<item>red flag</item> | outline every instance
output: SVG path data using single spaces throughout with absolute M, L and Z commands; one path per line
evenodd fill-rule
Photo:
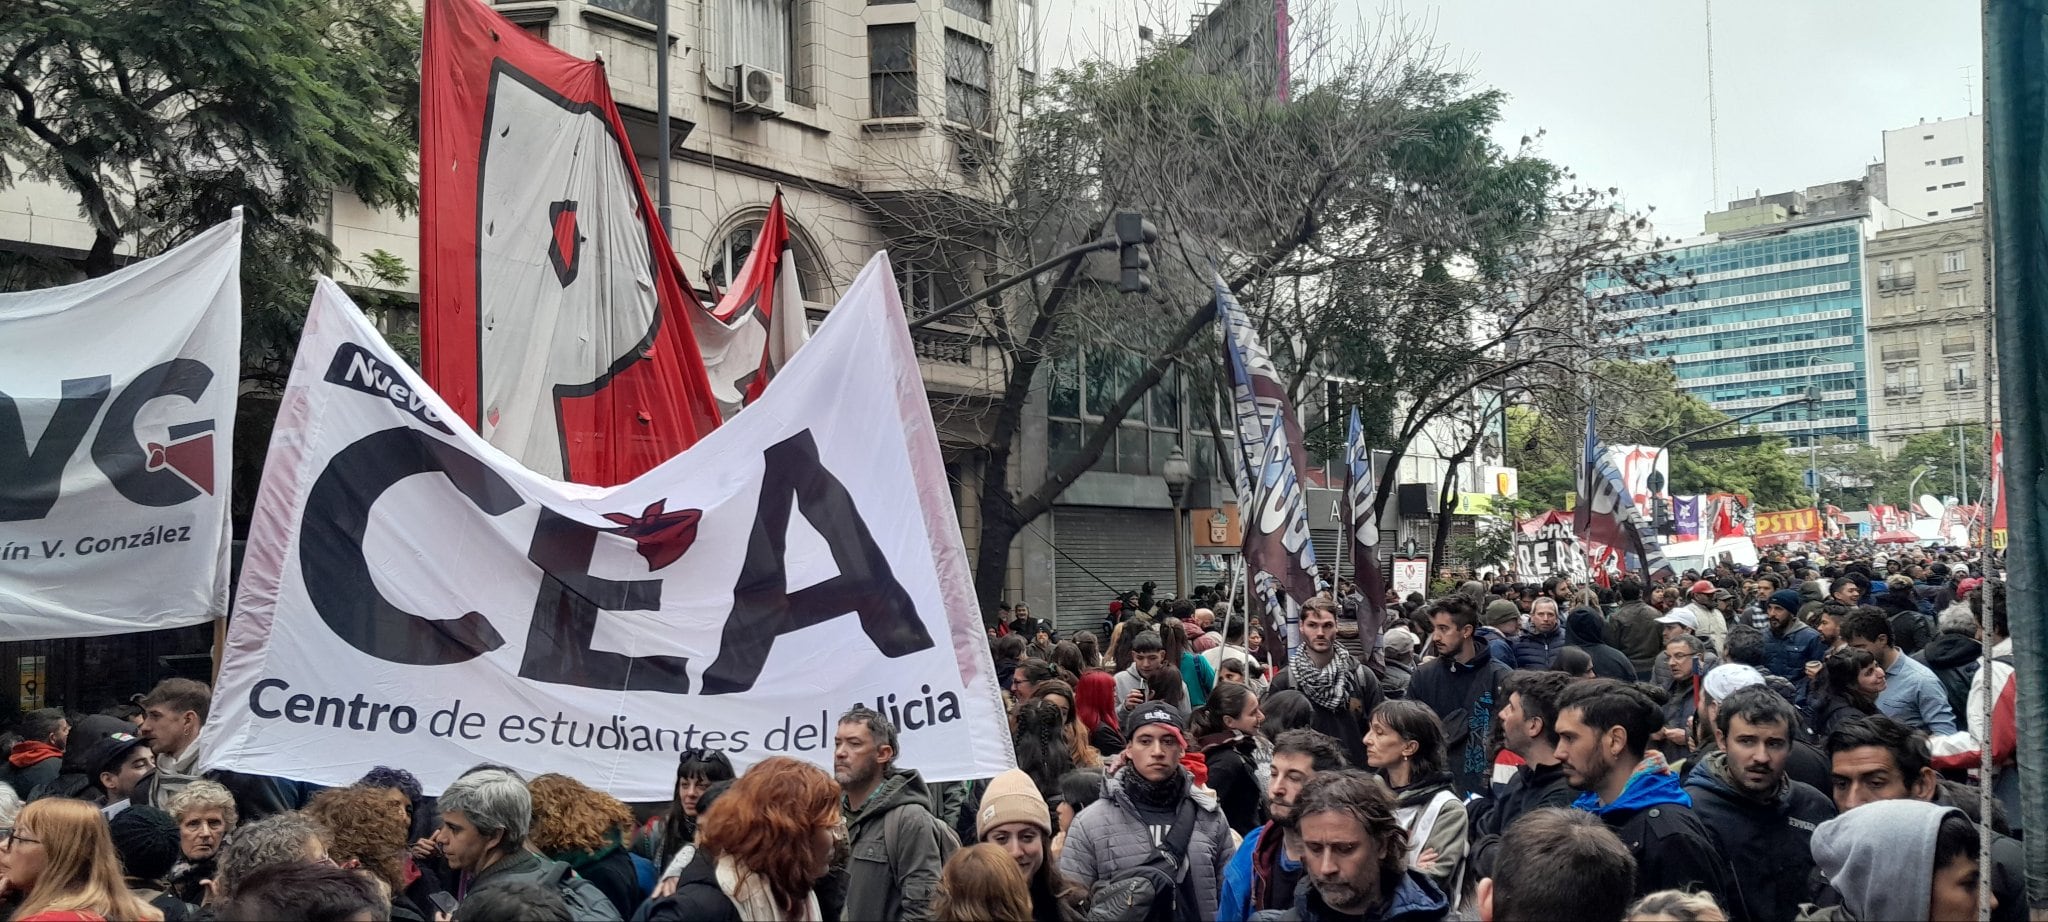
M 427 0 L 422 80 L 422 350 L 424 377 L 472 427 L 527 466 L 549 476 L 597 485 L 622 484 L 686 448 L 719 424 L 719 415 L 688 319 L 699 308 L 660 227 L 599 63 L 575 59 L 532 36 L 476 0 Z
M 751 250 L 716 307 L 692 313 L 692 323 L 712 390 L 726 418 L 757 399 L 773 376 L 808 338 L 808 327 L 781 195 L 778 191 Z

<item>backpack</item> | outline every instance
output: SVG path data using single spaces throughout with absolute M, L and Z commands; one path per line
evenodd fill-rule
M 1147 862 L 1098 882 L 1092 887 L 1085 919 L 1089 922 L 1145 922 L 1152 919 L 1192 918 L 1199 910 L 1199 904 L 1190 884 L 1187 860 L 1198 811 L 1191 799 L 1184 799 L 1162 846 Z

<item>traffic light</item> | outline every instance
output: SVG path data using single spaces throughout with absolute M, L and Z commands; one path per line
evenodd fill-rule
M 1114 230 L 1119 243 L 1121 274 L 1118 289 L 1124 293 L 1143 293 L 1150 290 L 1151 282 L 1147 271 L 1152 263 L 1146 246 L 1159 240 L 1156 227 L 1139 212 L 1120 212 L 1115 216 Z

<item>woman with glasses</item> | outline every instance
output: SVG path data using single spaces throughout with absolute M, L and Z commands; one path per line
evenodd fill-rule
M 700 815 L 700 800 L 712 785 L 733 780 L 736 774 L 729 757 L 720 750 L 692 748 L 680 753 L 675 783 L 675 800 L 670 810 L 664 815 L 652 818 L 641 828 L 636 850 L 662 870 L 662 877 L 653 894 L 658 897 L 672 894 L 683 865 L 688 863 L 687 851 L 693 851 Z
M 24 893 L 21 905 L 12 918 L 21 922 L 78 922 L 86 920 L 161 922 L 163 913 L 132 895 L 122 877 L 122 866 L 99 808 L 85 801 L 51 798 L 26 805 L 0 846 L 7 888 Z

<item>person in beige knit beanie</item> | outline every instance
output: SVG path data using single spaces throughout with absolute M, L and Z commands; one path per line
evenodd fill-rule
M 1010 854 L 1029 881 L 1034 920 L 1056 920 L 1077 918 L 1087 894 L 1064 877 L 1050 858 L 1049 846 L 1053 832 L 1050 810 L 1032 778 L 1021 769 L 1012 769 L 993 779 L 986 790 L 976 817 L 978 841 L 1002 847 Z

